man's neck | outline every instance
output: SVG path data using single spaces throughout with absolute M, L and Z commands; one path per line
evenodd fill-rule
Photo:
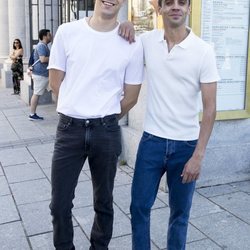
M 45 44 L 46 45 L 47 45 L 47 41 L 43 39 L 43 40 L 40 41 Z
M 166 41 L 168 45 L 169 51 L 177 44 L 181 43 L 188 35 L 189 34 L 189 30 L 185 27 L 187 26 L 181 26 L 181 27 L 173 29 L 169 28 L 165 28 L 164 31 L 164 38 Z
M 90 16 L 87 20 L 88 25 L 93 29 L 100 32 L 107 32 L 111 31 L 118 25 L 118 21 L 117 21 L 116 17 L 112 19 L 104 19 L 100 17 L 93 15 L 94 16 Z

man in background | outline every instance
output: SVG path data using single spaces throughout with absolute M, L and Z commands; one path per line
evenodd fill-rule
M 31 100 L 31 109 L 29 117 L 29 120 L 33 121 L 38 120 L 43 120 L 44 118 L 36 114 L 37 104 L 38 106 L 39 97 L 44 94 L 45 91 L 48 87 L 49 80 L 48 75 L 49 74 L 48 69 L 47 70 L 49 60 L 50 52 L 48 45 L 51 41 L 52 37 L 49 29 L 43 29 L 39 31 L 39 37 L 40 41 L 39 42 L 36 46 L 34 53 L 34 62 L 38 62 L 33 66 L 32 72 L 33 84 L 33 94 Z

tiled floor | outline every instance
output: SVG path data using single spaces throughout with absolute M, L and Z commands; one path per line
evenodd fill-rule
M 53 249 L 51 218 L 49 209 L 50 195 L 50 167 L 57 120 L 58 120 L 54 105 L 38 106 L 39 114 L 45 117 L 45 121 L 37 122 L 28 121 L 29 108 L 22 102 L 18 96 L 10 96 L 11 90 L 0 89 L 0 228 L 0 249 L 7 250 L 26 250 L 35 249 L 48 250 Z M 194 198 L 187 240 L 187 250 L 193 250 L 215 249 L 250 250 L 250 181 L 245 181 L 197 189 Z M 114 206 L 115 216 L 113 237 L 110 244 L 110 249 L 125 250 L 131 249 L 131 235 L 129 205 L 130 201 L 130 192 L 133 169 L 127 166 L 118 166 L 114 192 Z M 92 189 L 89 170 L 86 163 L 81 173 L 76 191 L 76 197 L 74 201 L 73 217 L 75 233 L 75 241 L 76 249 L 88 250 L 89 246 L 89 236 L 93 219 L 92 194 Z M 168 200 L 168 194 L 160 190 L 151 213 L 151 233 L 152 249 L 166 249 L 167 220 L 169 215 Z

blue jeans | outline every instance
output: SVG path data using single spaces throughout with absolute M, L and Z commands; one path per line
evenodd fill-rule
M 182 184 L 181 174 L 186 163 L 192 155 L 198 140 L 190 141 L 178 141 L 161 138 L 148 133 L 144 132 L 139 145 L 136 162 L 132 186 L 132 199 L 130 209 L 131 213 L 132 235 L 132 250 L 150 250 L 150 212 L 156 198 L 160 180 L 164 173 L 167 172 L 167 183 L 169 191 L 169 200 L 170 214 L 167 239 L 167 250 L 181 250 L 185 249 L 187 231 L 189 215 L 195 186 L 195 181 L 187 184 Z
M 118 124 L 118 119 L 116 115 L 107 116 L 103 118 L 91 119 L 78 119 L 69 117 L 61 114 L 58 126 L 52 163 L 52 176 L 51 180 L 52 188 L 52 198 L 50 206 L 52 218 L 54 238 L 54 245 L 57 250 L 68 250 L 75 249 L 73 242 L 73 234 L 72 215 L 73 201 L 75 194 L 75 190 L 79 175 L 86 159 L 88 157 L 92 180 L 93 190 L 93 200 L 95 213 L 94 222 L 92 227 L 90 241 L 92 250 L 106 250 L 112 236 L 113 222 L 113 189 L 118 157 L 121 152 L 121 140 L 120 127 Z

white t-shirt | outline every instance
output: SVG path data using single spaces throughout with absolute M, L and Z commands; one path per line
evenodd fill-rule
M 109 32 L 99 32 L 92 29 L 87 23 L 85 19 L 80 20 L 64 24 L 60 26 L 57 32 L 52 45 L 48 69 L 57 69 L 66 72 L 65 77 L 60 87 L 58 100 L 57 111 L 66 115 L 77 118 L 93 118 L 102 117 L 112 114 L 117 114 L 121 112 L 120 103 L 122 97 L 124 83 L 136 85 L 142 83 L 143 79 L 143 50 L 141 40 L 137 38 L 136 43 L 130 44 L 118 35 L 118 27 Z
M 149 133 L 164 138 L 176 140 L 194 140 L 198 138 L 200 129 L 198 117 L 199 109 L 199 95 L 201 83 L 209 83 L 218 81 L 219 79 L 214 52 L 211 46 L 195 35 L 191 30 L 187 38 L 180 43 L 176 45 L 168 53 L 168 47 L 164 37 L 164 30 L 154 30 L 141 35 L 143 45 L 147 76 L 148 89 L 147 94 L 147 107 L 146 116 L 144 124 L 144 130 Z

